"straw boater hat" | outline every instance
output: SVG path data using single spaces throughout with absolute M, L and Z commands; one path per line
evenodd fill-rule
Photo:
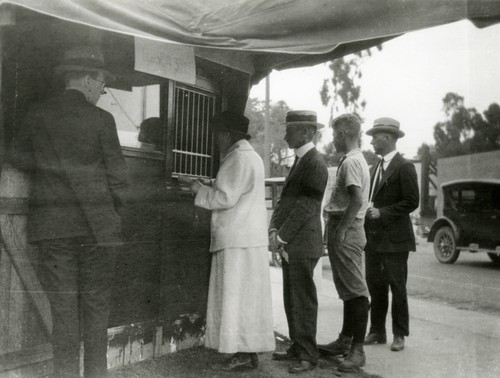
M 221 130 L 222 131 L 228 131 L 233 133 L 237 133 L 242 135 L 246 138 L 250 138 L 250 135 L 248 133 L 249 119 L 243 115 L 233 111 L 223 111 L 213 117 L 210 123 L 212 127 L 213 131 Z
M 372 128 L 366 131 L 366 134 L 370 136 L 378 132 L 386 132 L 396 134 L 398 138 L 402 138 L 405 134 L 404 132 L 400 130 L 400 123 L 396 120 L 392 118 L 386 117 L 382 117 L 384 118 L 379 118 L 375 120 Z
M 114 75 L 109 71 L 105 67 L 103 55 L 98 46 L 83 45 L 79 46 L 76 46 L 69 49 L 64 53 L 63 61 L 55 69 L 56 74 L 72 71 L 85 71 L 96 72 L 100 71 L 104 73 L 106 80 L 110 81 L 114 79 Z
M 323 128 L 325 126 L 322 124 L 317 122 L 317 117 L 316 112 L 312 111 L 302 110 L 292 111 L 287 112 L 286 116 L 285 125 L 288 126 L 308 126 L 312 125 L 319 129 Z

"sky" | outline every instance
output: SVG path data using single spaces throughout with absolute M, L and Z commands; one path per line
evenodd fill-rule
M 442 98 L 449 92 L 455 92 L 464 97 L 466 107 L 474 107 L 482 114 L 492 102 L 500 103 L 500 24 L 479 30 L 470 21 L 462 21 L 451 24 L 427 29 L 406 34 L 383 44 L 382 51 L 377 51 L 362 64 L 361 97 L 368 103 L 362 115 L 365 121 L 363 127 L 366 131 L 376 118 L 387 116 L 398 120 L 407 135 L 398 142 L 398 149 L 409 158 L 415 157 L 418 148 L 423 143 L 434 144 L 433 128 L 436 123 L 446 119 L 442 109 Z M 324 79 L 332 76 L 327 64 L 321 64 L 316 66 L 282 71 L 273 71 L 270 76 L 270 102 L 284 100 L 291 109 L 298 110 L 304 109 L 317 111 L 319 123 L 329 124 L 330 109 L 322 106 L 319 93 Z M 250 96 L 265 100 L 265 79 L 251 89 Z M 323 131 L 323 139 L 327 142 L 331 140 L 331 131 L 326 127 Z M 369 136 L 363 138 L 363 149 L 371 149 Z

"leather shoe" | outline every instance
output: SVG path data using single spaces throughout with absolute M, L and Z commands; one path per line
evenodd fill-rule
M 386 334 L 370 333 L 366 336 L 366 337 L 364 341 L 364 345 L 382 344 L 386 344 L 387 343 L 387 339 Z
M 230 371 L 236 371 L 246 369 L 254 369 L 258 367 L 258 358 L 256 353 L 237 353 L 225 360 L 224 362 L 212 364 L 212 368 L 215 370 Z
M 394 339 L 392 344 L 391 347 L 391 351 L 400 351 L 404 349 L 404 336 L 394 335 Z
M 291 365 L 289 368 L 289 373 L 293 373 L 298 374 L 306 372 L 312 370 L 317 366 L 309 361 L 304 360 L 300 360 L 297 364 Z
M 273 360 L 282 361 L 298 360 L 297 359 L 297 357 L 292 353 L 288 351 L 282 352 L 280 352 L 276 351 L 278 352 L 273 352 L 272 357 Z

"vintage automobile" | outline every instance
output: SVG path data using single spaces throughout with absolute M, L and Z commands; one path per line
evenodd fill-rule
M 437 207 L 437 218 L 432 226 L 427 240 L 433 243 L 435 256 L 442 263 L 455 263 L 461 251 L 480 252 L 486 252 L 490 258 L 495 264 L 500 265 L 500 179 L 468 179 L 446 182 L 441 185 Z

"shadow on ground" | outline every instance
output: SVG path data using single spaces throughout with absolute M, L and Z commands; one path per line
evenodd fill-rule
M 257 369 L 234 372 L 223 372 L 214 370 L 210 367 L 213 362 L 222 361 L 227 355 L 220 354 L 213 350 L 202 347 L 197 347 L 184 350 L 157 358 L 114 369 L 109 372 L 108 378 L 133 378 L 196 377 L 230 377 L 253 378 L 257 377 L 268 378 L 283 378 L 292 376 L 288 371 L 289 362 L 284 361 L 272 361 L 272 353 L 265 353 L 259 354 L 259 365 Z M 337 367 L 341 360 L 334 358 L 321 358 L 316 369 L 300 375 L 302 377 L 330 377 L 334 376 L 350 378 L 382 378 L 377 375 L 372 375 L 362 370 L 358 373 L 343 373 L 338 371 Z M 291 341 L 276 333 L 276 350 L 283 351 L 289 347 Z

